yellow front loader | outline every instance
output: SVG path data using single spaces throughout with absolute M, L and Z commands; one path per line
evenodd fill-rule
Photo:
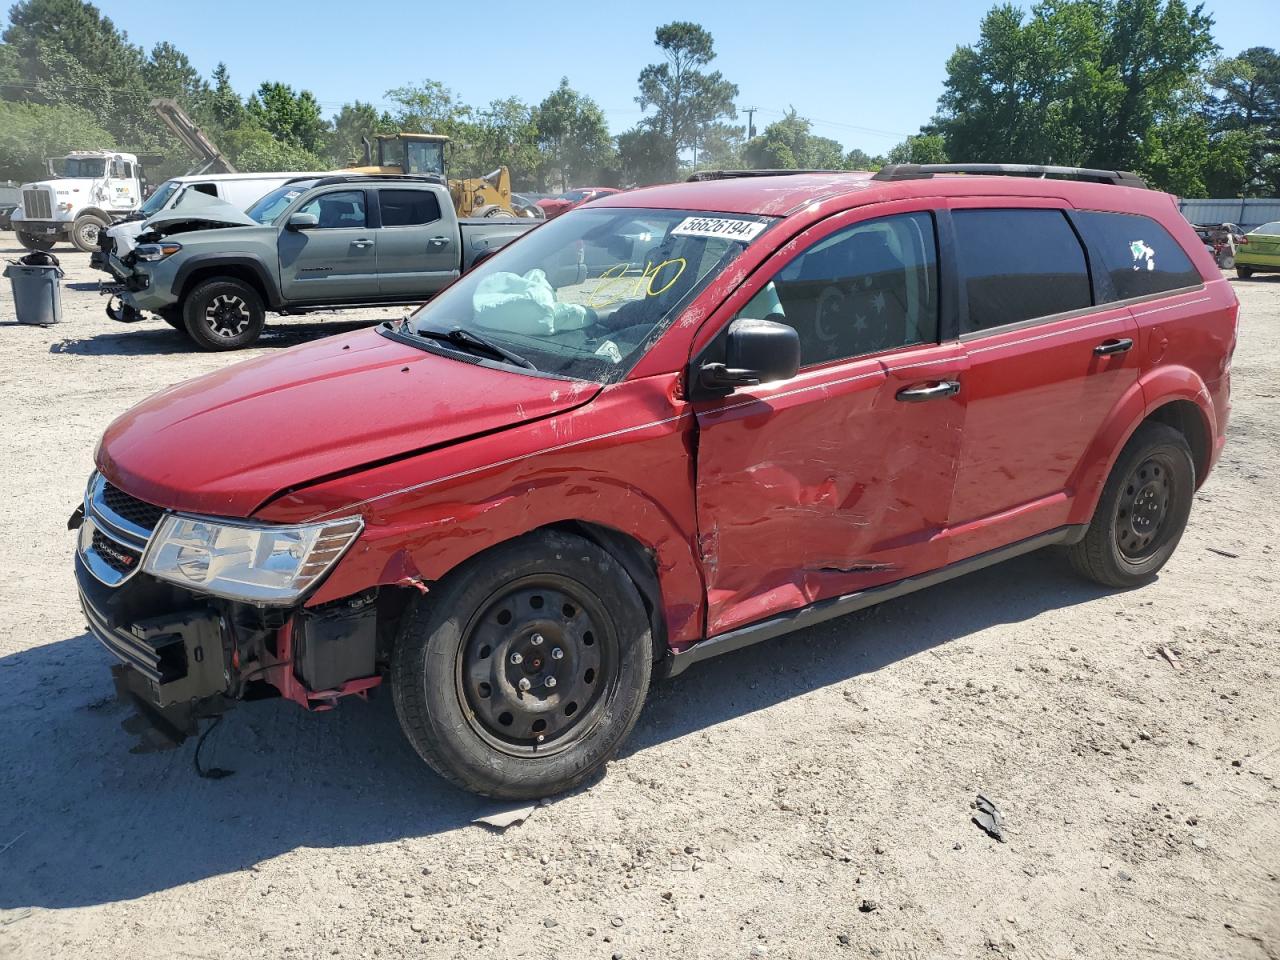
M 399 133 L 376 135 L 372 144 L 366 139 L 364 165 L 352 165 L 348 169 L 362 173 L 407 174 L 437 174 L 445 177 L 445 148 L 450 139 L 446 136 L 434 134 Z M 507 167 L 503 166 L 483 177 L 447 180 L 458 217 L 484 217 L 523 216 L 512 204 L 510 175 Z M 376 149 L 377 163 L 372 161 Z

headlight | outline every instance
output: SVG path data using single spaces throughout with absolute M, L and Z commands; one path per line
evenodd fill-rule
M 155 577 L 189 588 L 235 600 L 268 605 L 291 604 L 319 582 L 357 538 L 364 527 L 359 516 L 320 524 L 287 525 L 257 525 L 169 515 L 158 525 L 143 561 L 143 570 Z
M 167 258 L 183 249 L 180 243 L 156 243 L 139 245 L 135 249 L 136 258 L 146 261 L 159 261 Z

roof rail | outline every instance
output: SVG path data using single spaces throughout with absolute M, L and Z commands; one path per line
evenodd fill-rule
M 1139 175 L 1128 171 L 1106 170 L 1064 166 L 1019 164 L 971 163 L 948 163 L 944 164 L 893 164 L 884 166 L 872 179 L 882 181 L 893 181 L 929 178 L 936 174 L 964 174 L 1068 179 L 1147 189 L 1147 184 Z
M 848 173 L 852 171 L 808 169 L 744 169 L 740 170 L 706 170 L 696 172 L 688 177 L 686 182 L 699 182 L 726 179 L 809 174 L 833 174 Z
M 341 173 L 322 177 L 316 181 L 315 186 L 352 182 L 361 182 L 371 180 L 398 181 L 432 183 L 444 186 L 448 186 L 447 180 L 442 176 L 437 174 L 396 174 L 374 173 Z

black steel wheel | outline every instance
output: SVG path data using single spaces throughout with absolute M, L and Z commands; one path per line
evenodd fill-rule
M 1072 564 L 1080 574 L 1110 587 L 1132 587 L 1148 581 L 1164 566 L 1178 544 L 1188 520 L 1195 490 L 1195 470 L 1191 452 L 1183 433 L 1164 423 L 1143 423 L 1134 434 L 1113 466 L 1085 537 L 1071 548 Z
M 613 557 L 591 541 L 559 531 L 540 531 L 503 545 L 463 565 L 412 605 L 404 620 L 392 657 L 391 689 L 403 730 L 419 754 L 441 775 L 467 790 L 498 798 L 538 798 L 566 791 L 600 770 L 629 734 L 642 708 L 652 670 L 653 648 L 647 614 L 635 584 Z
M 181 307 L 184 325 L 191 338 L 203 349 L 214 351 L 237 349 L 247 346 L 257 340 L 265 324 L 265 310 L 261 296 L 245 282 L 231 278 L 215 278 L 200 282 L 184 296 Z
M 518 756 L 544 756 L 570 748 L 588 734 L 599 718 L 610 683 L 616 683 L 619 641 L 615 627 L 597 598 L 579 582 L 558 575 L 534 576 L 503 586 L 467 626 L 457 670 L 458 691 L 474 731 L 496 749 Z

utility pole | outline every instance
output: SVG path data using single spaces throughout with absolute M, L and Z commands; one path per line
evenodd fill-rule
M 743 112 L 748 113 L 747 140 L 752 139 L 755 135 L 755 130 L 753 120 L 754 113 L 758 111 L 758 107 L 754 106 L 747 108 L 743 108 Z

